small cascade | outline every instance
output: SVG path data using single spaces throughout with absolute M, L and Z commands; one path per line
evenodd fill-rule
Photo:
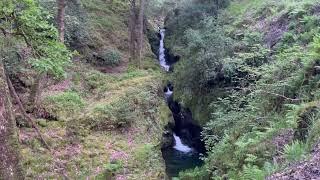
M 165 55 L 164 39 L 165 37 L 165 29 L 161 29 L 160 32 L 161 39 L 160 40 L 159 54 L 159 58 L 160 64 L 164 70 L 168 72 L 170 69 L 170 65 L 167 65 Z
M 192 151 L 192 148 L 189 147 L 183 144 L 180 138 L 181 137 L 178 137 L 174 132 L 173 137 L 174 135 L 175 144 L 173 148 L 179 151 L 184 153 L 188 153 Z
M 178 102 L 174 100 L 173 95 L 174 88 L 172 84 L 169 83 L 163 90 L 165 99 L 172 114 L 174 122 L 172 125 L 168 124 L 168 129 L 163 135 L 169 143 L 163 146 L 162 150 L 162 154 L 165 161 L 167 174 L 170 179 L 174 177 L 178 177 L 180 172 L 185 170 L 194 168 L 203 164 L 203 162 L 200 158 L 201 154 L 203 153 L 204 145 L 200 138 L 201 127 L 193 123 L 192 114 L 188 109 L 182 107 Z M 167 63 L 166 56 L 166 50 L 164 46 L 165 29 L 161 29 L 160 32 L 159 60 L 160 65 L 165 71 L 169 72 L 171 69 L 171 65 Z
M 173 88 L 172 88 L 169 86 L 168 86 L 164 88 L 165 98 L 168 100 L 173 94 Z

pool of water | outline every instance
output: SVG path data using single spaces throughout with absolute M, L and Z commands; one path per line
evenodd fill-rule
M 200 158 L 200 155 L 197 150 L 193 147 L 190 145 L 198 146 L 193 143 L 187 142 L 190 146 L 182 143 L 188 141 L 188 138 L 182 140 L 177 134 L 173 133 L 174 144 L 170 147 L 162 149 L 162 154 L 165 161 L 166 168 L 166 172 L 169 178 L 178 177 L 180 172 L 188 169 L 192 169 L 203 164 L 203 162 Z M 175 122 L 178 121 L 181 123 L 185 116 L 190 115 L 189 117 L 192 118 L 192 114 L 181 114 L 181 110 L 179 105 L 171 99 L 173 95 L 173 86 L 168 84 L 164 89 L 165 98 L 172 112 L 175 116 L 174 117 Z M 160 41 L 159 52 L 159 61 L 161 66 L 165 71 L 169 72 L 170 68 L 166 61 L 165 52 L 166 50 L 164 46 L 165 30 L 161 28 L 160 33 L 161 37 Z M 200 131 L 194 131 L 194 128 L 186 128 L 190 131 L 194 133 L 189 134 L 192 134 L 198 132 L 198 136 L 200 137 Z M 204 145 L 200 143 L 202 147 L 198 147 L 198 149 L 204 149 Z M 190 141 L 195 136 L 191 136 Z M 170 106 L 170 102 L 172 106 Z M 179 132 L 179 128 L 177 131 Z M 175 127 L 178 128 L 180 127 Z
M 165 149 L 162 152 L 163 157 L 165 161 L 166 167 L 166 172 L 169 177 L 170 178 L 174 177 L 178 177 L 179 173 L 180 172 L 188 169 L 192 169 L 198 166 L 200 167 L 203 163 L 203 162 L 204 161 L 200 160 L 200 156 L 198 152 L 193 151 L 186 153 L 182 152 L 177 150 L 172 147 Z
M 168 148 L 162 150 L 162 154 L 165 161 L 167 174 L 170 178 L 174 177 L 178 177 L 179 173 L 180 172 L 188 169 L 192 169 L 203 164 L 203 162 L 200 158 L 199 154 L 196 150 L 189 146 L 182 143 L 182 141 L 179 136 L 178 137 L 175 133 L 173 134 L 174 140 L 174 145 Z

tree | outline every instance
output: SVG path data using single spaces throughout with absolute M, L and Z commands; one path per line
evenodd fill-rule
M 136 19 L 137 11 L 136 4 L 136 0 L 130 0 L 130 7 L 129 24 L 129 34 L 130 42 L 129 46 L 130 56 L 130 61 L 134 61 L 135 60 L 137 56 L 136 55 L 136 31 L 135 33 L 136 27 Z
M 59 34 L 59 38 L 60 42 L 64 42 L 65 26 L 65 10 L 66 4 L 65 0 L 57 0 L 58 7 L 57 20 Z
M 137 8 L 136 0 L 131 0 L 130 3 L 130 9 L 129 26 L 130 46 L 130 51 L 131 61 L 134 61 L 135 65 L 140 68 L 141 64 L 142 53 L 143 47 L 143 37 L 144 23 L 145 7 L 146 3 L 145 0 L 140 0 L 139 4 L 139 8 Z
M 140 6 L 138 20 L 138 27 L 137 25 L 138 34 L 137 32 L 138 37 L 138 41 L 137 45 L 138 53 L 137 65 L 140 69 L 141 65 L 141 62 L 143 46 L 143 42 L 144 36 L 143 38 L 144 21 L 144 16 L 145 4 L 145 0 L 140 0 Z
M 12 111 L 12 105 L 10 100 L 10 96 L 5 74 L 3 62 L 3 58 L 1 56 L 0 63 L 0 153 L 0 175 L 1 179 L 12 180 L 17 180 L 24 179 L 22 168 L 19 161 L 19 149 L 18 138 L 16 130 L 15 121 Z
M 4 34 L 8 34 L 24 41 L 27 48 L 31 49 L 32 53 L 31 57 L 28 58 L 28 62 L 37 73 L 38 74 L 34 77 L 34 81 L 29 98 L 29 110 L 33 111 L 37 102 L 38 97 L 40 97 L 41 93 L 42 85 L 44 77 L 50 75 L 56 78 L 60 78 L 64 76 L 64 69 L 70 60 L 72 54 L 68 50 L 64 44 L 58 41 L 57 30 L 49 21 L 52 17 L 46 12 L 41 9 L 36 1 L 32 0 L 21 0 L 17 3 L 13 0 L 9 0 L 5 1 L 0 1 L 0 17 L 3 17 L 0 22 L 0 29 Z

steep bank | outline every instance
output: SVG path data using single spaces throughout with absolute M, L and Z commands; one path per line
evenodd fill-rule
M 211 177 L 217 178 L 246 179 L 263 179 L 275 172 L 280 171 L 293 163 L 305 158 L 309 154 L 313 156 L 312 150 L 319 140 L 319 131 L 315 128 L 319 125 L 318 85 L 320 76 L 318 71 L 319 57 L 319 3 L 315 1 L 270 1 L 266 2 L 258 0 L 250 1 L 221 1 L 217 4 L 206 5 L 195 0 L 190 3 L 183 4 L 169 15 L 165 25 L 168 31 L 166 45 L 174 55 L 181 57 L 180 61 L 174 66 L 173 84 L 175 88 L 174 96 L 184 107 L 189 107 L 196 120 L 204 126 L 203 136 L 209 155 L 206 159 L 206 164 L 202 168 L 180 174 L 181 179 L 207 179 Z M 285 174 L 290 177 L 286 169 L 285 173 L 276 174 L 275 177 Z
M 160 150 L 163 130 L 169 119 L 170 113 L 163 98 L 162 79 L 163 74 L 146 41 L 143 50 L 144 54 L 140 70 L 129 63 L 128 36 L 127 22 L 129 9 L 128 3 L 120 1 L 105 1 L 95 0 L 85 1 L 73 0 L 68 2 L 66 10 L 66 43 L 70 49 L 78 51 L 72 61 L 67 64 L 65 76 L 60 79 L 53 79 L 48 76 L 44 80 L 36 110 L 30 114 L 36 121 L 44 138 L 52 148 L 52 152 L 47 151 L 42 145 L 37 135 L 21 114 L 16 113 L 21 146 L 22 156 L 21 160 L 26 174 L 26 179 L 162 179 L 166 178 L 164 163 Z M 20 58 L 28 59 L 28 50 L 18 40 L 15 49 L 8 49 L 4 51 L 14 54 L 8 63 L 17 63 L 8 65 L 8 70 L 23 104 L 27 104 L 31 84 L 35 81 L 30 74 L 35 74 L 33 70 L 26 68 L 29 64 L 24 64 Z M 43 8 L 49 10 L 50 17 L 55 17 L 56 7 L 56 1 L 40 1 Z
M 173 94 L 174 88 L 169 82 L 164 88 L 164 97 L 170 110 L 172 114 L 171 120 L 165 128 L 165 131 L 163 135 L 162 152 L 163 157 L 165 161 L 167 174 L 170 179 L 178 176 L 181 171 L 194 168 L 198 166 L 201 166 L 203 162 L 200 157 L 205 151 L 204 143 L 201 140 L 200 134 L 202 130 L 200 126 L 193 121 L 192 116 L 189 110 L 181 106 L 179 102 L 174 101 Z M 173 69 L 171 68 L 172 64 L 168 60 L 166 55 L 167 50 L 164 45 L 165 35 L 165 29 L 160 29 L 159 32 L 160 37 L 159 42 L 159 46 L 158 55 L 159 63 L 163 70 L 169 75 L 171 74 Z M 153 40 L 150 37 L 149 40 Z

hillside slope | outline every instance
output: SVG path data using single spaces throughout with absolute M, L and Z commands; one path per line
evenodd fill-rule
M 161 145 L 163 128 L 168 122 L 170 114 L 163 97 L 162 86 L 162 80 L 163 74 L 146 40 L 145 43 L 143 60 L 140 70 L 129 63 L 128 36 L 128 23 L 129 3 L 117 0 L 112 1 L 92 0 L 87 1 L 71 0 L 67 3 L 66 12 L 66 32 L 65 43 L 69 49 L 76 51 L 72 60 L 64 67 L 66 72 L 64 77 L 56 78 L 46 76 L 42 83 L 41 89 L 42 93 L 33 112 L 28 112 L 38 125 L 42 135 L 51 148 L 51 152 L 44 148 L 33 128 L 19 112 L 16 105 L 16 114 L 21 146 L 21 160 L 27 179 L 116 179 L 120 180 L 131 179 L 165 179 L 165 169 L 160 149 Z M 30 76 L 36 73 L 28 64 L 15 56 L 7 62 L 16 64 L 8 64 L 11 78 L 23 104 L 27 104 L 32 85 L 36 80 Z M 48 19 L 54 24 L 54 17 L 57 9 L 55 1 L 40 0 L 41 12 L 48 12 Z M 14 49 L 7 49 L 8 52 L 16 52 L 28 60 L 28 49 L 24 46 L 23 42 L 17 41 Z
M 319 126 L 320 121 L 319 116 L 319 63 L 320 21 L 319 10 L 320 4 L 314 0 L 294 1 L 263 1 L 259 0 L 229 1 L 221 1 L 206 6 L 195 0 L 190 3 L 183 4 L 170 14 L 165 22 L 168 30 L 166 45 L 174 56 L 180 56 L 181 60 L 174 66 L 174 74 L 175 98 L 191 109 L 196 120 L 204 126 L 203 136 L 207 147 L 208 153 L 204 167 L 189 171 L 180 174 L 181 179 L 224 179 L 265 179 L 268 175 L 272 179 L 279 179 L 289 177 L 295 179 L 319 176 L 316 171 L 307 174 L 306 167 L 318 168 L 316 161 L 318 149 L 316 145 L 320 141 Z M 298 173 L 293 172 L 300 169 Z

